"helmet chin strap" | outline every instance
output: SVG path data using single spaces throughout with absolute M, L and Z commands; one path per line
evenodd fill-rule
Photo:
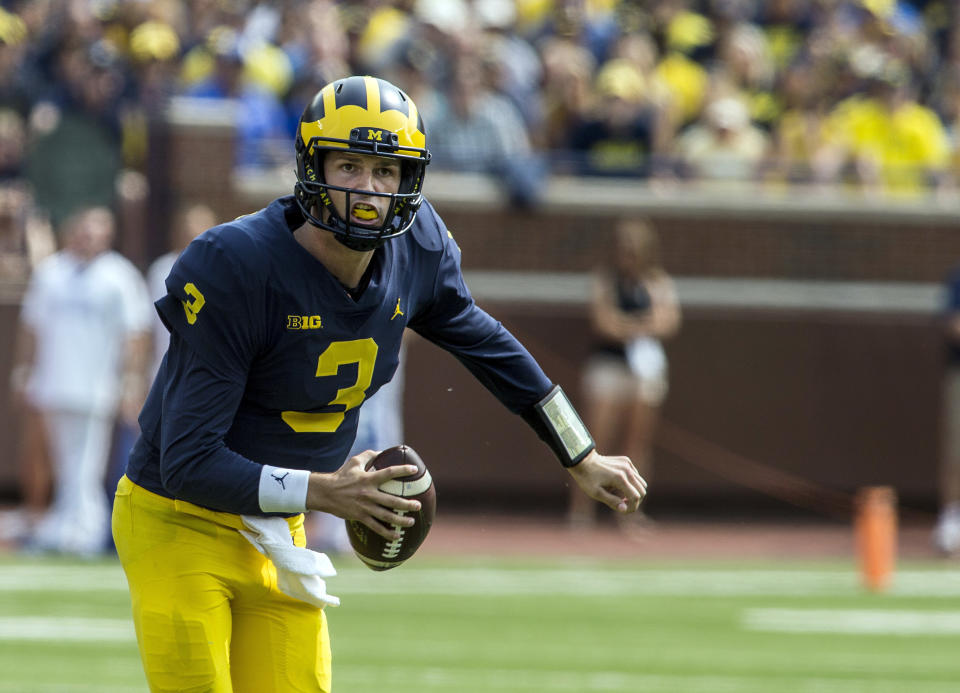
M 343 235 L 341 234 L 334 234 L 335 238 L 343 245 L 350 249 L 358 251 L 369 251 L 377 248 L 385 243 L 386 239 L 378 238 L 369 238 Z

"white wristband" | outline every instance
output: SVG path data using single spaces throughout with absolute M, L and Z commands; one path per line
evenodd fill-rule
M 305 511 L 310 472 L 309 470 L 297 470 L 263 465 L 259 485 L 259 503 L 261 511 L 272 513 L 296 513 Z

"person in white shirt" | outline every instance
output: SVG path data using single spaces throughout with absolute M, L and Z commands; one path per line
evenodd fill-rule
M 73 214 L 63 225 L 63 248 L 39 264 L 30 279 L 23 299 L 18 340 L 18 373 L 22 374 L 22 394 L 28 404 L 42 415 L 53 462 L 53 491 L 51 505 L 27 541 L 31 549 L 80 555 L 95 555 L 105 550 L 109 529 L 109 503 L 104 484 L 114 424 L 118 415 L 134 422 L 145 395 L 145 360 L 151 317 L 146 285 L 137 267 L 111 248 L 115 230 L 114 214 L 105 207 L 90 207 Z

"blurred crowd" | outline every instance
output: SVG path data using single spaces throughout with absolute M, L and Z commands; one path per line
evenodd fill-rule
M 628 176 L 655 180 L 739 180 L 836 185 L 893 194 L 952 190 L 960 155 L 960 34 L 956 3 L 937 0 L 369 0 L 1 0 L 0 19 L 0 217 L 23 216 L 29 198 L 54 227 L 78 206 L 146 195 L 148 162 L 164 154 L 150 136 L 174 98 L 231 99 L 236 108 L 237 166 L 292 167 L 292 134 L 306 100 L 324 83 L 350 73 L 375 74 L 402 86 L 420 107 L 435 157 L 433 167 L 495 174 L 516 203 L 533 203 L 545 177 L 554 174 Z

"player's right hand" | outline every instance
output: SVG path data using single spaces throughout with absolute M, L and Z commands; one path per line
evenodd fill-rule
M 378 452 L 367 450 L 348 459 L 340 469 L 331 473 L 311 473 L 308 489 L 307 509 L 327 512 L 347 520 L 357 520 L 386 539 L 394 539 L 398 535 L 389 525 L 413 526 L 414 518 L 402 514 L 397 511 L 412 512 L 419 510 L 420 501 L 410 500 L 382 491 L 379 487 L 387 481 L 416 473 L 415 465 L 398 465 L 379 470 L 366 470 L 366 466 Z

